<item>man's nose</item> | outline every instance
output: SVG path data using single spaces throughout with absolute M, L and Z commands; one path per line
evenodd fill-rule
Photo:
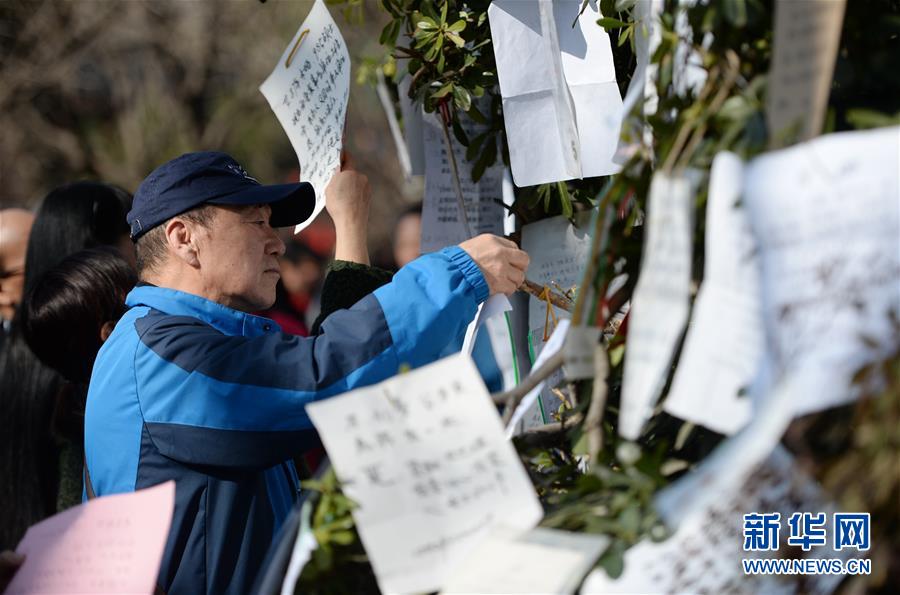
M 277 256 L 282 256 L 286 251 L 286 246 L 284 242 L 277 233 L 274 228 L 270 228 L 271 237 L 269 243 L 269 254 L 273 254 Z

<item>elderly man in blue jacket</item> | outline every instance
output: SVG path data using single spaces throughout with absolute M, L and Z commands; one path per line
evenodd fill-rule
M 230 157 L 221 153 L 189 153 L 159 167 L 139 186 L 128 218 L 136 245 L 141 283 L 127 296 L 128 310 L 100 351 L 92 375 L 85 416 L 85 497 L 128 492 L 175 479 L 177 504 L 157 583 L 167 593 L 247 593 L 275 534 L 293 504 L 300 486 L 291 459 L 315 435 L 304 404 L 387 379 L 405 364 L 415 367 L 430 363 L 473 317 L 480 302 L 495 292 L 511 293 L 523 280 L 529 257 L 507 240 L 486 234 L 414 261 L 401 269 L 391 281 L 346 310 L 337 311 L 325 320 L 318 335 L 306 339 L 282 333 L 273 321 L 250 314 L 272 305 L 279 276 L 278 257 L 286 249 L 273 228 L 301 223 L 311 215 L 315 195 L 308 183 L 261 186 Z M 326 191 L 328 210 L 343 213 L 336 220 L 366 223 L 369 188 L 364 175 L 351 170 L 337 172 Z M 338 224 L 337 259 L 366 259 L 364 236 Z

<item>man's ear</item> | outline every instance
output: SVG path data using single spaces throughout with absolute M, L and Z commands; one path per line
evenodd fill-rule
M 100 337 L 101 343 L 104 343 L 109 337 L 113 331 L 117 321 L 105 321 L 101 327 L 100 332 Z
M 177 217 L 175 217 L 166 224 L 165 233 L 167 242 L 170 252 L 174 253 L 177 257 L 190 266 L 197 268 L 200 264 L 197 246 L 197 239 L 195 226 L 190 225 L 189 223 Z

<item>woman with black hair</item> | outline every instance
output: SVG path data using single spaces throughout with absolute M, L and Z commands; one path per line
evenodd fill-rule
M 80 481 L 77 489 L 60 489 L 61 467 L 68 477 L 73 469 L 80 473 L 82 455 L 80 450 L 61 459 L 61 446 L 81 443 L 81 423 L 72 424 L 71 411 L 83 415 L 85 386 L 66 383 L 61 375 L 39 361 L 26 342 L 16 313 L 9 338 L 0 354 L 0 443 L 0 549 L 12 549 L 29 526 L 58 511 L 81 502 Z M 86 248 L 106 245 L 118 248 L 127 262 L 134 262 L 133 248 L 129 240 L 125 215 L 131 195 L 121 189 L 104 183 L 80 182 L 56 188 L 47 195 L 38 210 L 29 240 L 25 264 L 25 294 L 29 293 L 41 275 L 70 255 Z
M 76 252 L 39 277 L 23 300 L 19 315 L 19 322 L 26 341 L 36 356 L 45 364 L 61 374 L 70 382 L 85 385 L 89 383 L 94 361 L 101 346 L 126 310 L 125 299 L 127 294 L 137 283 L 136 272 L 117 250 L 111 247 L 105 246 Z

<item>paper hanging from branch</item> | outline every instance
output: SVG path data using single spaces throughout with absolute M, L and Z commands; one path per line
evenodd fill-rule
M 619 423 L 619 434 L 630 440 L 638 438 L 665 384 L 676 347 L 688 318 L 690 302 L 693 185 L 686 176 L 670 177 L 662 173 L 655 173 L 651 183 L 641 269 L 635 289 L 630 312 Z
M 522 227 L 521 248 L 529 254 L 531 260 L 528 273 L 530 280 L 557 293 L 569 293 L 574 298 L 578 285 L 581 281 L 585 265 L 589 258 L 592 239 L 591 212 L 582 212 L 575 215 L 575 225 L 562 216 L 545 219 Z M 528 299 L 529 333 L 533 361 L 540 357 L 555 326 L 554 320 L 559 321 L 570 318 L 570 313 L 530 294 Z M 548 378 L 540 394 L 540 401 L 525 418 L 525 429 L 553 421 L 550 413 L 558 410 L 561 400 L 550 390 L 563 380 L 562 370 Z
M 500 418 L 469 356 L 458 354 L 376 385 L 308 405 L 306 409 L 322 439 L 346 495 L 360 505 L 352 514 L 382 591 L 400 593 L 429 592 L 443 588 L 458 563 L 495 527 L 503 526 L 522 531 L 533 528 L 542 517 L 542 509 L 529 478 L 511 444 L 504 439 Z
M 707 203 L 704 279 L 696 299 L 683 350 L 679 360 L 671 388 L 664 402 L 664 409 L 672 415 L 704 426 L 717 432 L 731 434 L 748 422 L 752 409 L 752 399 L 747 392 L 758 370 L 764 347 L 764 337 L 761 308 L 758 250 L 749 226 L 745 209 L 740 203 L 743 164 L 735 154 L 721 153 L 715 157 L 712 165 Z
M 589 4 L 579 19 L 582 2 L 577 0 L 494 0 L 488 10 L 494 51 L 496 58 L 513 179 L 519 187 L 578 178 L 596 177 L 616 173 L 620 167 L 611 160 L 617 146 L 622 110 L 622 99 L 617 85 L 609 37 L 596 23 L 601 14 Z
M 424 116 L 425 178 L 425 195 L 423 203 L 421 246 L 422 253 L 432 252 L 470 239 L 465 224 L 466 218 L 473 234 L 490 233 L 503 236 L 505 211 L 502 205 L 502 184 L 504 168 L 501 161 L 487 168 L 477 183 L 472 181 L 472 169 L 474 165 L 465 158 L 466 147 L 462 146 L 449 131 L 458 170 L 460 186 L 465 205 L 465 219 L 461 213 L 443 130 L 438 113 Z M 488 126 L 476 122 L 460 112 L 461 123 L 469 140 L 486 131 Z
M 758 157 L 746 165 L 744 177 L 744 200 L 760 253 L 763 314 L 769 363 L 775 383 L 790 383 L 793 413 L 800 415 L 847 403 L 858 396 L 861 387 L 853 385 L 853 376 L 861 366 L 887 356 L 899 343 L 889 317 L 900 312 L 900 172 L 900 127 L 870 131 L 838 133 Z
M 808 140 L 820 134 L 823 126 L 839 44 L 846 0 L 808 0 L 801 2 L 793 0 L 776 0 L 772 62 L 769 77 L 766 110 L 770 147 L 781 147 L 796 141 Z
M 294 228 L 297 233 L 316 218 L 324 207 L 326 186 L 339 165 L 350 85 L 350 62 L 347 47 L 335 23 L 322 0 L 316 0 L 309 14 L 282 55 L 272 72 L 260 87 L 296 152 L 300 169 L 300 180 L 310 182 L 316 193 L 316 205 L 311 218 Z

